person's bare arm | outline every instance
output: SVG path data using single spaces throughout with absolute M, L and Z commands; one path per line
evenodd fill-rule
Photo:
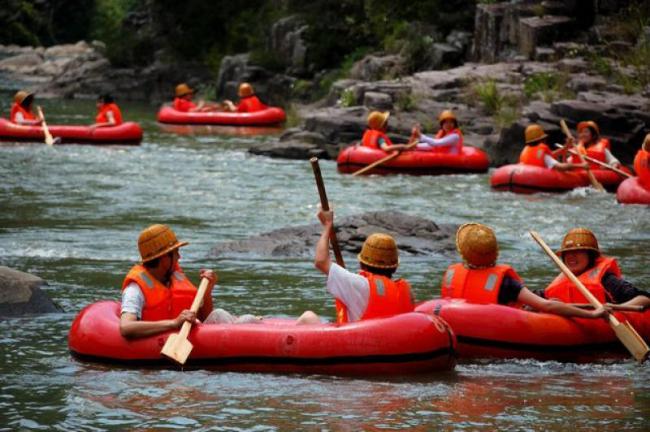
M 606 316 L 607 312 L 603 307 L 592 310 L 585 310 L 554 300 L 548 300 L 540 297 L 524 287 L 520 292 L 518 297 L 518 301 L 527 305 L 538 311 L 554 314 L 567 317 L 594 318 L 598 318 Z
M 314 265 L 318 269 L 325 274 L 328 274 L 331 266 L 331 259 L 329 249 L 329 238 L 333 225 L 333 211 L 324 211 L 319 208 L 318 217 L 323 227 L 321 235 L 316 245 Z
M 121 315 L 120 322 L 120 332 L 123 337 L 128 338 L 136 338 L 148 336 L 170 330 L 177 329 L 186 321 L 194 322 L 197 315 L 189 310 L 183 310 L 175 319 L 171 319 L 155 321 L 138 321 L 135 314 L 126 312 Z

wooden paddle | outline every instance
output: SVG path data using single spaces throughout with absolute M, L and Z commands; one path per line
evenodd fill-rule
M 179 333 L 170 334 L 160 353 L 183 366 L 185 363 L 194 346 L 188 340 L 188 336 L 192 326 L 192 322 L 186 321 L 183 324 Z M 210 281 L 206 278 L 202 278 L 201 282 L 196 295 L 192 303 L 190 310 L 195 313 L 198 311 Z
M 312 157 L 310 160 L 314 174 L 322 208 L 325 212 L 330 210 L 327 196 L 322 176 L 319 164 L 318 158 Z M 334 227 L 333 226 L 329 237 L 331 246 L 334 252 L 335 258 L 338 265 L 345 268 L 345 264 L 340 249 Z
M 600 192 L 605 192 L 605 188 L 602 185 L 595 177 L 589 168 L 586 168 L 587 174 L 590 181 L 592 187 Z M 561 128 L 565 135 L 569 138 L 574 139 L 569 129 L 566 124 L 563 118 L 560 122 Z M 583 155 L 579 152 L 576 153 L 582 164 L 586 163 Z
M 634 177 L 630 174 L 617 168 L 596 159 L 590 157 L 586 155 L 582 155 L 584 159 L 595 164 L 612 171 L 624 177 L 629 178 Z M 577 151 L 572 149 L 568 149 L 567 151 L 577 156 L 580 154 Z M 556 147 L 560 148 L 564 148 L 566 147 L 560 144 L 556 144 Z
M 40 106 L 38 106 L 37 109 L 39 115 L 41 119 L 42 123 L 41 123 L 44 135 L 44 140 L 46 145 L 51 146 L 55 145 L 54 144 L 54 140 L 47 126 L 42 110 Z
M 408 143 L 404 149 L 392 152 L 392 153 L 385 157 L 353 173 L 352 176 L 355 176 L 363 174 L 371 170 L 376 167 L 381 165 L 395 158 L 403 151 L 408 150 L 414 147 L 419 143 L 417 139 Z
M 608 321 L 610 326 L 614 331 L 617 337 L 635 358 L 639 363 L 643 363 L 647 358 L 650 353 L 650 348 L 631 325 L 627 322 L 622 323 L 612 314 L 608 314 Z M 578 289 L 594 308 L 603 306 L 595 297 L 548 246 L 539 235 L 534 231 L 529 231 L 532 237 L 565 275 Z

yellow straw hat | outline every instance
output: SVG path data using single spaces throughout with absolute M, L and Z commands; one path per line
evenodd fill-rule
M 185 83 L 180 83 L 182 84 L 177 85 L 175 89 L 175 95 L 176 97 L 180 97 L 184 96 L 188 94 L 194 93 L 194 90 L 191 88 Z
M 188 242 L 180 242 L 173 231 L 167 225 L 159 224 L 155 224 L 143 230 L 140 234 L 138 240 L 138 247 L 141 257 L 143 263 L 156 259 L 176 249 L 189 244 Z
M 358 256 L 358 260 L 362 263 L 368 266 L 381 269 L 393 269 L 397 268 L 399 264 L 398 251 L 396 243 L 393 237 L 387 234 L 381 233 L 374 233 L 367 237 Z
M 525 143 L 528 144 L 536 142 L 548 137 L 544 131 L 542 127 L 536 124 L 531 124 L 526 128 L 525 133 Z
M 385 126 L 388 121 L 390 114 L 389 112 L 384 112 L 374 111 L 369 114 L 367 119 L 367 123 L 369 128 L 375 130 L 379 130 L 385 127 Z
M 560 255 L 565 252 L 575 250 L 582 250 L 593 251 L 600 255 L 600 251 L 596 236 L 589 229 L 583 228 L 574 228 L 567 233 L 563 239 L 561 248 L 556 253 Z
M 254 95 L 254 90 L 251 84 L 245 82 L 241 84 L 240 85 L 238 91 L 238 96 L 241 98 L 248 97 Z
M 456 246 L 459 253 L 468 267 L 473 268 L 485 268 L 495 266 L 499 251 L 496 237 L 492 229 L 484 225 L 477 223 L 468 223 L 460 226 L 456 234 Z

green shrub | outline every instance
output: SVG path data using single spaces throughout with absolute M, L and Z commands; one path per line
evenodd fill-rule
M 288 128 L 296 127 L 301 124 L 302 119 L 299 114 L 295 104 L 291 102 L 285 109 L 286 117 L 285 126 Z
M 552 102 L 558 99 L 563 99 L 572 98 L 576 95 L 566 86 L 569 80 L 569 76 L 563 73 L 547 72 L 542 72 L 529 75 L 524 82 L 524 94 L 527 99 L 539 98 L 548 103 Z
M 357 105 L 357 102 L 356 97 L 354 91 L 351 89 L 346 89 L 342 91 L 342 92 L 339 99 L 339 102 L 342 107 L 349 107 Z
M 398 110 L 403 111 L 412 111 L 416 108 L 417 104 L 417 97 L 410 92 L 399 93 L 395 105 Z
M 499 111 L 503 101 L 495 81 L 492 78 L 486 81 L 475 83 L 472 88 L 473 93 L 476 96 L 483 107 L 484 111 L 488 114 L 494 114 Z

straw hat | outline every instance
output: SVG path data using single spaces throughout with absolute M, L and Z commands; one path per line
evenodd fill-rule
M 374 233 L 367 237 L 358 256 L 358 260 L 362 263 L 368 266 L 381 269 L 393 269 L 397 268 L 399 264 L 398 251 L 396 243 L 393 237 L 387 234 L 381 233 Z
M 240 84 L 238 91 L 238 96 L 241 98 L 248 97 L 254 95 L 254 90 L 251 84 L 245 82 Z
M 375 130 L 379 130 L 385 127 L 385 126 L 388 121 L 390 114 L 389 112 L 384 112 L 374 111 L 369 114 L 367 119 L 367 123 L 369 128 Z
M 643 150 L 648 151 L 650 151 L 650 134 L 647 134 L 645 138 L 642 146 Z
M 178 241 L 176 235 L 167 225 L 155 224 L 143 230 L 140 234 L 138 240 L 138 247 L 143 263 L 156 259 L 178 248 L 190 244 L 187 242 L 182 242 Z
M 180 97 L 184 96 L 188 94 L 194 93 L 194 90 L 191 88 L 185 83 L 180 83 L 182 84 L 177 85 L 175 89 L 175 95 L 176 97 Z
M 443 122 L 447 120 L 453 120 L 457 126 L 458 122 L 456 117 L 451 110 L 445 110 L 440 113 L 440 114 L 438 118 L 438 121 L 441 126 Z
M 600 254 L 599 246 L 596 237 L 593 232 L 585 228 L 574 228 L 567 233 L 563 239 L 561 248 L 556 253 L 560 255 L 565 252 L 575 250 L 590 250 Z
M 596 136 L 600 136 L 600 131 L 598 125 L 593 121 L 582 121 L 577 124 L 577 130 L 579 134 L 583 129 L 588 128 L 592 129 L 592 132 L 594 132 Z
M 485 268 L 495 266 L 498 255 L 498 246 L 496 237 L 492 229 L 484 225 L 477 223 L 468 223 L 460 226 L 456 234 L 456 246 L 459 253 L 469 268 Z
M 536 124 L 531 124 L 526 128 L 525 133 L 525 143 L 530 144 L 539 141 L 548 137 L 548 136 L 544 131 L 542 127 Z
M 18 104 L 22 104 L 24 100 L 31 96 L 33 96 L 33 93 L 22 90 L 19 90 L 14 96 L 14 102 Z

